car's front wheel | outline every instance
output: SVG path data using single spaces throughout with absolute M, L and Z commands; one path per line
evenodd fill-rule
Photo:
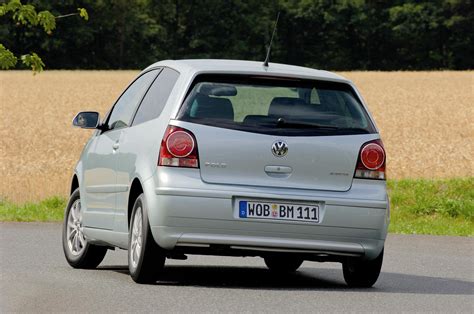
M 129 236 L 128 259 L 130 275 L 135 282 L 140 283 L 152 283 L 156 281 L 161 270 L 163 269 L 166 257 L 163 251 L 154 240 L 149 226 L 146 203 L 143 193 L 135 201 L 132 213 Z
M 66 208 L 63 226 L 62 238 L 63 250 L 67 261 L 72 267 L 76 268 L 89 269 L 96 268 L 102 261 L 107 251 L 107 247 L 95 245 L 88 243 L 83 233 L 82 214 L 81 200 L 79 190 L 77 188 L 71 195 L 68 204 Z
M 295 256 L 282 255 L 274 254 L 276 255 L 271 255 L 264 257 L 265 265 L 272 271 L 278 273 L 291 273 L 296 271 L 303 263 L 303 259 Z
M 348 286 L 353 287 L 368 288 L 373 286 L 377 280 L 379 276 L 381 270 L 383 259 L 383 255 L 384 251 L 382 250 L 378 257 L 373 260 L 349 259 L 343 262 L 343 272 L 344 278 Z

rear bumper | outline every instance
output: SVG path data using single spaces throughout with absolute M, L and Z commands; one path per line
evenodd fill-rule
M 354 180 L 353 188 L 346 192 L 335 192 L 313 191 L 206 184 L 200 179 L 199 172 L 193 169 L 176 169 L 164 168 L 152 179 L 146 182 L 146 195 L 149 211 L 148 215 L 153 236 L 156 242 L 165 249 L 173 249 L 177 247 L 199 247 L 204 248 L 216 245 L 223 245 L 235 250 L 274 251 L 317 254 L 360 256 L 375 258 L 383 248 L 389 222 L 389 207 L 385 189 L 385 181 Z M 239 219 L 236 203 L 239 199 L 248 199 L 323 202 L 321 213 L 321 222 L 317 224 L 304 222 L 250 219 Z M 171 173 L 174 180 L 169 180 Z

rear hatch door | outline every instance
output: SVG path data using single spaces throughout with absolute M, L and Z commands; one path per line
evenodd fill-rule
M 247 132 L 179 121 L 175 124 L 193 132 L 196 138 L 199 154 L 201 176 L 203 181 L 208 183 L 293 188 L 338 191 L 346 191 L 350 189 L 360 148 L 363 143 L 378 138 L 378 134 L 365 134 L 361 135 L 288 137 Z

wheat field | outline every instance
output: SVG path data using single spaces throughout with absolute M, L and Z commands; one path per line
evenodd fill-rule
M 104 115 L 119 94 L 138 71 L 49 71 L 36 75 L 26 71 L 0 71 L 0 199 L 7 199 L 14 202 L 34 201 L 55 195 L 63 196 L 68 193 L 72 171 L 84 144 L 92 131 L 71 128 L 71 120 L 77 112 L 83 110 L 95 110 Z M 474 136 L 474 71 L 457 72 L 447 71 L 443 72 L 345 72 L 341 74 L 355 82 L 367 102 L 379 128 L 387 151 L 388 178 L 438 178 L 474 176 L 473 148 Z

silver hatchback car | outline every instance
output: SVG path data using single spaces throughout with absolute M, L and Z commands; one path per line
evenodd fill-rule
M 103 259 L 107 250 L 116 247 L 127 250 L 130 275 L 138 283 L 155 282 L 163 269 L 166 258 L 185 259 L 187 254 L 199 254 L 262 257 L 271 272 L 280 273 L 296 271 L 303 261 L 342 262 L 344 278 L 349 286 L 370 288 L 376 281 L 380 272 L 389 219 L 389 203 L 386 191 L 385 170 L 385 151 L 375 124 L 360 94 L 351 82 L 333 73 L 301 67 L 270 63 L 268 67 L 258 62 L 227 60 L 181 60 L 157 62 L 146 69 L 125 89 L 101 123 L 97 112 L 81 112 L 74 118 L 73 125 L 96 130 L 85 146 L 72 178 L 70 201 L 66 209 L 62 239 L 65 256 L 70 265 L 76 268 L 95 268 Z

